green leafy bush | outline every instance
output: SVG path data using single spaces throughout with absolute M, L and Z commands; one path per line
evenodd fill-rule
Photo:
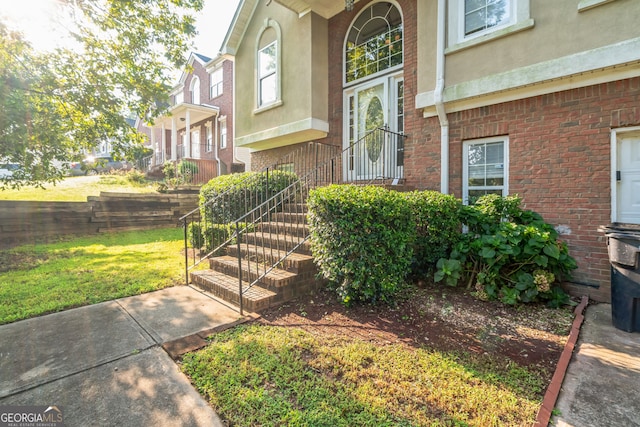
M 403 284 L 411 263 L 416 231 L 416 227 L 409 200 L 400 193 L 377 187 L 362 187 L 350 185 L 332 185 L 312 190 L 308 198 L 309 220 L 312 253 L 323 277 L 329 280 L 331 286 L 344 304 L 348 305 L 355 301 L 368 302 L 389 301 Z
M 476 297 L 486 300 L 498 300 L 511 305 L 542 300 L 555 307 L 571 302 L 566 294 L 557 284 L 570 277 L 571 271 L 577 267 L 575 260 L 569 255 L 566 243 L 559 240 L 558 234 L 553 227 L 545 222 L 538 213 L 520 209 L 520 199 L 516 196 L 503 197 L 492 195 L 481 197 L 475 205 L 465 207 L 461 213 L 461 217 L 469 229 L 468 233 L 463 234 L 447 259 L 443 258 L 438 261 L 435 282 L 444 281 L 447 285 L 456 286 L 462 280 L 467 282 L 467 288 L 475 288 Z
M 146 182 L 146 178 L 144 173 L 138 170 L 134 169 L 132 169 L 126 173 L 126 180 L 133 184 L 145 184 Z
M 413 274 L 424 274 L 433 270 L 438 260 L 448 255 L 455 244 L 459 241 L 461 231 L 460 210 L 462 206 L 460 200 L 451 195 L 447 195 L 434 191 L 414 191 L 404 194 L 411 206 L 416 224 L 417 235 L 414 250 L 414 258 L 412 268 Z
M 194 175 L 198 174 L 199 170 L 198 165 L 192 161 L 183 160 L 178 164 L 178 168 L 179 176 L 184 183 L 192 183 Z
M 165 179 L 169 179 L 174 178 L 177 176 L 176 169 L 176 165 L 172 162 L 168 161 L 166 162 L 165 162 L 162 168 L 163 174 Z
M 188 240 L 191 247 L 198 249 L 203 249 L 208 253 L 232 237 L 235 231 L 235 223 L 223 224 L 203 224 L 197 221 L 189 224 L 187 231 Z M 252 224 L 240 223 L 239 227 L 245 231 L 250 231 L 254 228 Z M 234 243 L 235 239 L 231 239 L 231 243 Z
M 200 222 L 193 222 L 188 225 L 187 234 L 188 240 L 192 248 L 201 249 L 204 245 L 204 236 L 202 231 L 202 227 Z
M 290 172 L 276 170 L 268 172 L 246 172 L 237 174 L 223 175 L 216 177 L 201 187 L 199 200 L 202 216 L 207 223 L 224 224 L 235 220 L 289 186 L 297 180 L 297 176 Z

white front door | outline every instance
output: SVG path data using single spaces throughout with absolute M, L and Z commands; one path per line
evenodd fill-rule
M 191 132 L 191 154 L 192 158 L 196 159 L 200 159 L 200 135 L 199 130 L 196 130 Z
M 345 128 L 344 149 L 351 147 L 345 162 L 345 174 L 348 180 L 367 180 L 395 178 L 401 175 L 401 161 L 398 157 L 398 136 L 394 133 L 403 132 L 403 89 L 401 77 L 383 77 L 348 90 L 345 94 Z M 393 133 L 376 130 L 384 128 Z
M 622 223 L 640 224 L 640 132 L 627 134 L 619 134 L 617 149 L 616 192 L 616 207 L 617 217 L 614 221 Z

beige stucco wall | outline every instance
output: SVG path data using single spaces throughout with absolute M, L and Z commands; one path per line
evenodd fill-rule
M 531 0 L 530 5 L 530 15 L 535 27 L 463 50 L 447 54 L 446 58 L 447 64 L 446 68 L 447 82 L 453 84 L 534 64 L 605 46 L 640 36 L 640 28 L 638 21 L 640 14 L 640 0 L 617 0 L 589 10 L 578 11 L 579 0 Z
M 423 92 L 433 91 L 435 87 L 436 75 L 436 50 L 437 42 L 436 38 L 437 32 L 437 0 L 417 0 L 418 19 L 417 30 L 417 68 L 419 71 L 417 74 L 417 85 L 418 93 Z
M 568 88 L 559 86 L 558 82 L 569 77 L 584 80 L 584 85 L 607 81 L 606 74 L 617 73 L 617 77 L 608 80 L 624 78 L 630 75 L 623 75 L 617 63 L 626 63 L 627 74 L 633 73 L 635 57 L 632 51 L 636 50 L 640 39 L 640 27 L 637 20 L 640 15 L 640 0 L 615 0 L 600 3 L 594 8 L 579 10 L 579 5 L 585 5 L 585 0 L 530 0 L 530 21 L 517 32 L 506 32 L 504 36 L 490 39 L 496 34 L 487 34 L 488 40 L 482 41 L 483 37 L 478 37 L 478 42 L 463 46 L 452 44 L 450 30 L 448 26 L 445 62 L 445 103 L 528 86 L 547 84 L 546 88 L 539 89 L 544 93 Z M 428 108 L 433 105 L 433 91 L 435 87 L 436 33 L 437 0 L 418 0 L 419 19 L 418 28 L 418 95 L 415 106 Z M 457 109 L 472 107 L 459 105 Z M 451 22 L 448 15 L 447 26 Z M 581 85 L 574 80 L 573 85 Z
M 327 128 L 328 110 L 328 80 L 327 21 L 316 14 L 308 13 L 300 18 L 296 13 L 274 2 L 266 6 L 266 2 L 259 2 L 236 54 L 236 143 L 256 149 L 264 149 L 299 142 L 322 134 L 317 128 Z M 256 51 L 259 35 L 267 19 L 277 22 L 281 30 L 281 38 L 278 45 L 281 55 L 281 105 L 256 111 Z

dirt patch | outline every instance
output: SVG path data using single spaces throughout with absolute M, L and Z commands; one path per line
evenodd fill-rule
M 359 306 L 347 308 L 340 304 L 333 293 L 324 290 L 262 312 L 260 322 L 272 325 L 299 327 L 317 335 L 336 335 L 365 340 L 378 345 L 388 345 L 394 343 L 445 351 L 461 351 L 507 357 L 521 366 L 537 365 L 549 372 L 550 379 L 567 339 L 573 318 L 571 309 L 554 310 L 538 304 L 515 307 L 505 306 L 497 302 L 480 302 L 463 289 L 436 287 L 414 288 L 404 293 L 396 305 Z

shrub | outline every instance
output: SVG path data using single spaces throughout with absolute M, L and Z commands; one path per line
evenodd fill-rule
M 223 224 L 203 224 L 200 222 L 191 222 L 188 227 L 188 240 L 191 247 L 198 249 L 203 249 L 207 252 L 211 252 L 219 246 L 226 242 L 234 235 L 235 229 L 235 223 Z M 254 228 L 252 224 L 243 223 L 239 223 L 240 228 L 246 232 L 251 232 Z M 224 251 L 223 247 L 213 255 L 219 255 Z M 235 243 L 235 239 L 230 239 L 231 244 Z
M 143 184 L 146 182 L 146 178 L 144 173 L 138 170 L 134 169 L 132 169 L 126 173 L 126 180 L 134 184 Z
M 443 258 L 438 261 L 435 282 L 444 280 L 447 285 L 455 286 L 462 280 L 466 281 L 468 289 L 473 287 L 478 298 L 492 300 L 496 299 L 511 305 L 542 300 L 547 301 L 548 305 L 556 307 L 571 302 L 566 294 L 557 284 L 570 277 L 570 272 L 577 267 L 575 260 L 569 255 L 567 245 L 559 240 L 558 234 L 553 227 L 545 222 L 539 214 L 520 209 L 520 199 L 516 196 L 503 198 L 499 196 L 491 195 L 481 197 L 476 204 L 462 209 L 461 216 L 469 228 L 469 232 L 464 234 L 447 259 Z
M 193 222 L 188 225 L 187 234 L 188 240 L 192 248 L 199 249 L 204 246 L 204 238 L 200 222 Z
M 199 170 L 198 165 L 194 162 L 183 160 L 178 164 L 178 168 L 179 176 L 185 183 L 191 183 L 194 175 L 198 174 Z
M 377 187 L 361 187 L 350 185 L 332 185 L 311 190 L 308 200 L 311 247 L 316 262 L 323 277 L 329 280 L 330 284 L 344 304 L 348 305 L 355 301 L 366 302 L 390 301 L 404 282 L 411 262 L 416 230 L 411 208 L 407 198 L 400 193 Z
M 237 174 L 223 175 L 216 177 L 201 187 L 199 198 L 202 216 L 206 222 L 221 224 L 236 220 L 252 209 L 284 189 L 297 180 L 295 173 L 275 170 L 270 172 L 246 172 Z
M 171 179 L 176 177 L 176 167 L 174 163 L 169 161 L 165 162 L 162 168 L 162 171 L 165 179 Z
M 404 194 L 411 205 L 417 229 L 417 234 L 414 249 L 414 256 L 412 270 L 413 274 L 424 274 L 434 269 L 438 259 L 447 256 L 453 247 L 460 240 L 461 227 L 460 214 L 461 202 L 452 195 L 447 195 L 434 191 L 415 191 Z

